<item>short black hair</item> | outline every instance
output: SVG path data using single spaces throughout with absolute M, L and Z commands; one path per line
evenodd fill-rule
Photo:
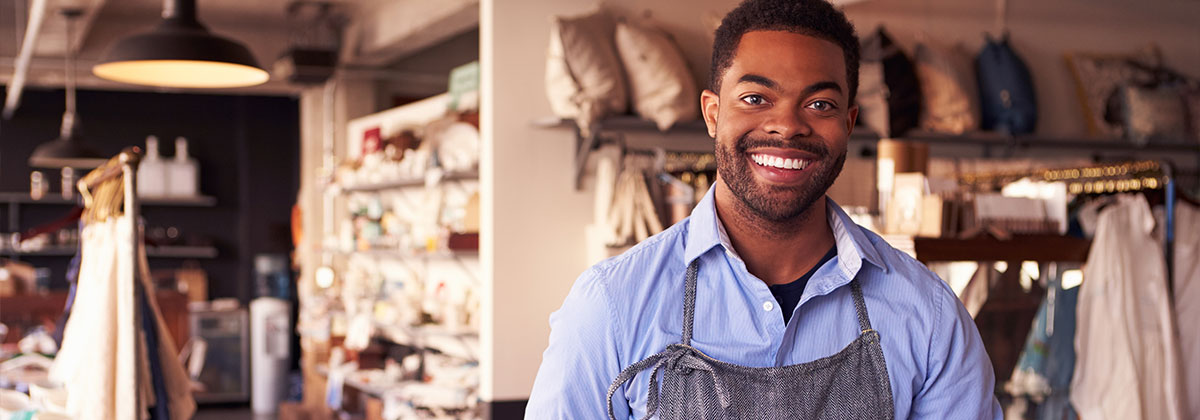
M 860 44 L 854 28 L 843 12 L 824 0 L 746 0 L 725 16 L 715 34 L 710 71 L 709 88 L 719 94 L 722 76 L 731 65 L 737 48 L 743 35 L 752 31 L 785 31 L 810 36 L 829 41 L 841 47 L 845 60 L 848 94 L 850 103 L 854 103 L 858 82 L 858 74 L 860 55 Z

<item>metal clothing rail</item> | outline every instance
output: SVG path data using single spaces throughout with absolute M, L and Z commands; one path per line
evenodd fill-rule
M 1145 160 L 1094 165 L 1083 167 L 1078 167 L 961 175 L 958 182 L 976 187 L 985 186 L 995 186 L 1025 178 L 1032 178 L 1050 182 L 1062 182 L 1067 184 L 1069 194 L 1087 195 L 1147 191 L 1160 189 L 1164 191 L 1165 220 L 1163 248 L 1166 266 L 1167 292 L 1173 301 L 1174 295 L 1174 250 L 1176 217 L 1175 208 L 1178 197 L 1177 187 L 1173 169 L 1170 162 Z

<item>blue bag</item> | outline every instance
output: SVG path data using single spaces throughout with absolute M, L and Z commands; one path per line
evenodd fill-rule
M 1007 34 L 998 41 L 985 34 L 986 43 L 976 59 L 981 109 L 981 128 L 1013 135 L 1033 133 L 1037 120 L 1037 104 L 1031 76 L 1027 66 L 1008 45 Z

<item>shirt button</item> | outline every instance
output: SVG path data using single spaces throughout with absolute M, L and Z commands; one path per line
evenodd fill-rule
M 764 311 L 772 311 L 774 307 L 774 303 L 770 301 L 767 301 L 763 302 L 762 307 Z

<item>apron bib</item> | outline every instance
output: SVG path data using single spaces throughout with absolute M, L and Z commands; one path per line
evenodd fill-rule
M 710 357 L 690 345 L 692 335 L 699 259 L 688 267 L 686 278 L 682 341 L 623 370 L 610 386 L 607 396 L 609 419 L 616 420 L 612 407 L 612 395 L 644 369 L 652 368 L 647 395 L 647 411 L 644 420 L 658 416 L 661 420 L 726 419 L 773 419 L 792 418 L 833 420 L 854 419 L 894 419 L 892 394 L 878 332 L 871 328 L 861 288 L 856 279 L 850 285 L 861 332 L 857 338 L 838 353 L 812 362 L 778 367 L 747 367 L 723 362 Z M 661 376 L 661 392 L 657 385 Z

